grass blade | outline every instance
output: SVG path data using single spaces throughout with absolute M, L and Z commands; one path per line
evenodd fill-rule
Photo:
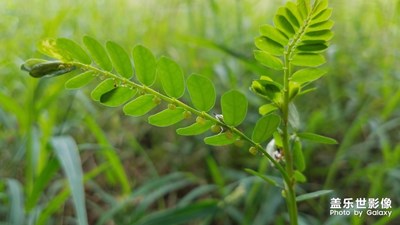
M 85 202 L 85 197 L 83 183 L 83 173 L 81 167 L 80 158 L 78 153 L 78 149 L 75 142 L 71 137 L 67 136 L 60 136 L 58 137 L 54 137 L 51 141 L 54 151 L 67 177 L 69 185 L 72 191 L 72 197 L 75 208 L 76 214 L 78 218 L 78 224 L 83 225 L 88 225 Z

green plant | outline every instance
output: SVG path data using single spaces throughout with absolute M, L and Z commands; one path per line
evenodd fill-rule
M 272 164 L 282 175 L 284 186 L 265 175 L 252 170 L 247 171 L 280 188 L 286 201 L 291 224 L 298 224 L 297 202 L 329 193 L 325 190 L 298 196 L 295 191 L 297 183 L 307 181 L 302 173 L 306 166 L 304 160 L 301 141 L 305 140 L 328 144 L 337 144 L 334 139 L 311 133 L 299 132 L 299 119 L 294 102 L 295 98 L 315 90 L 308 86 L 327 72 L 317 68 L 326 62 L 322 54 L 328 47 L 328 43 L 333 35 L 331 31 L 333 22 L 329 19 L 332 11 L 327 0 L 298 0 L 297 4 L 289 2 L 278 10 L 274 18 L 274 26 L 264 24 L 260 29 L 261 36 L 255 38 L 255 44 L 258 49 L 254 51 L 255 59 L 267 68 L 266 73 L 272 70 L 282 71 L 282 77 L 276 77 L 263 75 L 252 83 L 250 89 L 266 101 L 258 110 L 262 116 L 255 125 L 251 136 L 244 133 L 238 127 L 246 117 L 248 101 L 245 95 L 237 90 L 230 90 L 223 94 L 220 101 L 222 114 L 213 115 L 209 113 L 215 105 L 217 95 L 213 83 L 202 75 L 192 74 L 185 80 L 183 72 L 177 63 L 167 57 L 156 58 L 151 51 L 142 45 L 137 45 L 132 52 L 132 58 L 118 43 L 108 41 L 105 48 L 94 38 L 86 36 L 82 39 L 86 49 L 68 38 L 48 39 L 40 43 L 39 50 L 43 53 L 60 61 L 51 61 L 40 59 L 29 59 L 21 67 L 34 77 L 56 76 L 71 73 L 75 75 L 65 83 L 66 89 L 79 89 L 98 77 L 102 81 L 91 93 L 92 99 L 110 107 L 124 105 L 123 110 L 126 115 L 137 117 L 145 115 L 157 107 L 163 110 L 148 117 L 148 122 L 154 126 L 165 127 L 173 125 L 183 120 L 192 121 L 191 117 L 196 116 L 195 121 L 189 126 L 177 129 L 177 134 L 187 136 L 201 134 L 211 130 L 217 133 L 204 139 L 207 145 L 220 146 L 245 141 L 251 145 L 249 150 L 252 154 L 268 158 Z M 180 100 L 184 95 L 187 88 L 193 107 Z M 159 92 L 155 83 L 158 78 L 164 93 Z M 273 136 L 268 145 L 264 143 Z M 133 59 L 135 71 L 133 69 L 131 59 Z

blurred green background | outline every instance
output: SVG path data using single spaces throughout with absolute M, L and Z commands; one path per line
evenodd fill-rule
M 246 120 L 240 128 L 249 134 L 258 116 L 257 109 L 262 101 L 247 90 L 251 81 L 265 72 L 252 60 L 253 40 L 258 34 L 258 26 L 267 23 L 271 24 L 274 13 L 285 0 L 129 0 L 74 1 L 16 0 L 0 1 L 0 218 L 4 225 L 11 220 L 10 207 L 13 195 L 9 189 L 11 180 L 16 182 L 25 201 L 31 199 L 31 206 L 24 204 L 25 214 L 20 214 L 28 221 L 47 210 L 51 211 L 43 220 L 43 224 L 77 224 L 72 202 L 65 198 L 52 212 L 48 203 L 58 195 L 65 185 L 65 177 L 61 169 L 55 169 L 37 197 L 32 197 L 36 179 L 41 174 L 46 174 L 53 157 L 49 141 L 55 136 L 70 135 L 78 145 L 84 174 L 99 169 L 85 184 L 86 201 L 89 224 L 95 224 L 108 212 L 115 210 L 113 218 L 103 219 L 105 224 L 133 224 L 149 215 L 170 209 L 182 203 L 182 198 L 189 203 L 211 198 L 225 204 L 212 216 L 207 215 L 203 219 L 195 218 L 189 224 L 285 224 L 286 208 L 279 190 L 244 172 L 242 168 L 250 168 L 270 174 L 276 174 L 273 168 L 266 166 L 266 161 L 248 154 L 246 146 L 210 147 L 203 144 L 203 137 L 182 137 L 175 134 L 176 127 L 158 128 L 148 125 L 145 118 L 130 118 L 123 115 L 122 110 L 104 107 L 90 100 L 90 88 L 74 91 L 64 90 L 64 77 L 36 80 L 20 70 L 20 66 L 27 58 L 44 57 L 37 51 L 36 44 L 44 38 L 68 37 L 80 43 L 84 35 L 90 35 L 102 41 L 113 40 L 130 50 L 139 42 L 150 48 L 157 56 L 166 55 L 172 57 L 183 67 L 185 74 L 198 73 L 209 77 L 216 84 L 218 96 L 228 89 L 237 88 L 249 97 L 250 107 Z M 302 224 L 400 224 L 400 15 L 400 1 L 396 0 L 331 0 L 335 35 L 327 54 L 329 74 L 319 81 L 315 92 L 297 100 L 302 130 L 319 133 L 333 137 L 341 143 L 337 147 L 305 143 L 308 183 L 300 185 L 299 194 L 322 189 L 332 189 L 337 197 L 392 198 L 392 217 L 365 216 L 361 218 L 329 216 L 329 198 L 299 203 Z M 135 191 L 157 182 L 159 189 L 147 189 L 154 197 L 143 207 L 142 196 L 129 198 Z M 107 173 L 108 168 L 121 164 L 124 173 Z

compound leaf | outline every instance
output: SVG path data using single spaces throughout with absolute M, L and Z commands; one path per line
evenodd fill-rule
M 156 77 L 156 60 L 154 56 L 151 51 L 142 45 L 138 45 L 133 48 L 132 54 L 135 66 L 137 79 L 143 84 L 147 86 L 151 86 L 155 81 Z
M 114 42 L 110 41 L 109 40 L 106 44 L 106 46 L 107 50 L 115 69 L 117 73 L 124 77 L 128 79 L 132 77 L 133 75 L 133 68 L 128 54 L 127 53 L 121 46 Z
M 193 74 L 187 79 L 187 88 L 190 95 L 190 97 L 195 108 L 201 111 L 205 111 L 206 112 L 208 111 L 214 106 L 216 98 L 216 92 L 213 83 L 207 78 L 199 75 Z

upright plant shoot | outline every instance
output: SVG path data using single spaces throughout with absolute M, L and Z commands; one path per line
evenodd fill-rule
M 302 173 L 306 167 L 304 160 L 301 141 L 305 140 L 335 145 L 336 140 L 316 134 L 299 131 L 297 111 L 294 102 L 296 98 L 312 91 L 310 84 L 324 75 L 326 71 L 317 67 L 325 63 L 324 51 L 328 48 L 329 42 L 333 35 L 331 31 L 333 24 L 330 18 L 332 12 L 327 0 L 298 0 L 296 3 L 289 1 L 275 13 L 273 25 L 264 25 L 260 27 L 260 36 L 255 38 L 254 58 L 268 69 L 282 71 L 283 78 L 281 83 L 267 73 L 252 82 L 250 89 L 257 95 L 264 99 L 266 103 L 259 107 L 260 118 L 255 125 L 251 135 L 246 135 L 237 128 L 246 118 L 248 101 L 245 95 L 237 90 L 229 90 L 220 98 L 222 114 L 215 116 L 211 113 L 216 101 L 216 90 L 211 80 L 199 74 L 192 74 L 185 78 L 183 71 L 173 59 L 163 56 L 157 59 L 150 50 L 142 45 L 136 45 L 130 53 L 111 40 L 104 45 L 94 38 L 87 36 L 83 37 L 83 46 L 67 38 L 50 39 L 43 41 L 39 47 L 40 51 L 57 61 L 48 61 L 41 59 L 29 59 L 21 66 L 32 76 L 38 78 L 45 76 L 58 76 L 71 72 L 75 75 L 64 84 L 67 89 L 79 89 L 96 79 L 100 81 L 90 94 L 92 99 L 106 106 L 113 107 L 123 106 L 123 112 L 128 116 L 137 117 L 149 114 L 148 123 L 160 127 L 172 126 L 186 119 L 191 121 L 191 125 L 177 129 L 177 134 L 186 136 L 203 134 L 211 129 L 219 131 L 203 139 L 206 144 L 216 146 L 232 144 L 240 140 L 250 143 L 250 152 L 261 157 L 267 157 L 275 168 L 281 173 L 284 185 L 282 189 L 287 205 L 291 224 L 298 224 L 297 201 L 307 199 L 307 196 L 296 196 L 295 189 L 297 182 L 305 182 L 305 177 Z M 280 187 L 276 182 L 253 170 L 246 170 L 252 174 L 258 176 L 274 185 Z M 187 89 L 192 105 L 187 104 L 180 100 Z M 167 104 L 160 112 L 154 112 L 156 107 L 163 102 Z M 160 81 L 162 90 L 156 90 L 153 85 Z

